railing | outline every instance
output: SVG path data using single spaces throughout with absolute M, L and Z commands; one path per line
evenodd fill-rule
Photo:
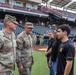
M 10 5 L 5 3 L 0 3 L 0 7 L 10 8 Z
M 30 9 L 23 7 L 12 5 L 4 3 L 0 3 L 0 7 L 10 8 L 15 9 L 26 11 L 31 12 L 39 13 L 44 14 L 44 13 L 38 10 L 34 9 Z

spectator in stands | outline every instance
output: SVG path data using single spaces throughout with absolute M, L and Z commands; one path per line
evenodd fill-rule
M 42 21 L 41 25 L 44 26 L 44 23 Z
M 62 25 L 58 27 L 57 31 L 58 39 L 60 39 L 62 43 L 61 44 L 59 48 L 58 57 L 58 61 L 57 74 L 55 75 L 74 75 L 73 71 L 74 69 L 73 70 L 74 66 L 74 60 L 75 50 L 73 44 L 69 41 L 68 36 L 70 34 L 70 30 L 69 26 L 63 25 Z
M 19 75 L 31 75 L 31 68 L 33 64 L 33 60 L 32 49 L 32 39 L 30 35 L 32 33 L 33 29 L 34 28 L 32 23 L 30 22 L 27 22 L 25 23 L 25 27 L 24 31 L 20 33 L 17 37 L 17 64 L 19 72 Z
M 16 29 L 16 25 L 19 23 L 16 21 L 16 18 L 12 16 L 8 15 L 6 15 L 4 21 L 4 29 L 0 31 L 0 75 L 14 75 L 13 70 L 14 72 L 14 67 L 16 56 L 16 43 L 15 34 L 12 32 Z
M 19 22 L 20 25 L 23 25 L 23 23 L 21 19 Z

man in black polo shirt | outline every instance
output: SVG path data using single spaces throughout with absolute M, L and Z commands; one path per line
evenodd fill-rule
M 58 59 L 58 49 L 61 43 L 62 42 L 58 39 L 57 35 L 57 31 L 55 30 L 53 34 L 54 34 L 55 40 L 53 44 L 52 45 L 51 60 L 50 69 L 50 75 L 56 75 L 57 71 L 57 67 Z
M 57 31 L 56 30 L 53 32 L 54 40 L 52 44 L 47 52 L 45 52 L 45 55 L 47 55 L 51 53 L 51 56 L 49 64 L 50 64 L 50 75 L 56 75 L 57 71 L 57 66 L 58 58 L 57 60 L 58 54 L 58 49 L 61 43 L 61 42 L 57 37 Z
M 46 52 L 48 52 L 50 48 L 51 48 L 53 43 L 55 40 L 53 33 L 50 33 L 49 31 L 48 35 L 49 39 L 48 46 L 47 50 L 45 52 L 46 55 Z M 47 58 L 47 62 L 49 68 L 49 61 L 51 54 L 52 53 L 48 53 L 46 56 Z
M 58 27 L 57 31 L 58 39 L 60 39 L 62 43 L 61 44 L 59 48 L 58 59 L 57 73 L 57 75 L 75 75 L 73 74 L 74 62 L 74 58 L 75 50 L 73 44 L 69 41 L 68 36 L 70 33 L 70 28 L 69 27 L 65 25 L 62 25 Z

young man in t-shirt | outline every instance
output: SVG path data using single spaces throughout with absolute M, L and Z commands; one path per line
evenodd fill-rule
M 57 32 L 56 29 L 53 33 L 54 38 L 54 42 L 52 38 L 52 40 L 53 42 L 50 47 L 49 50 L 48 49 L 46 53 L 45 51 L 45 55 L 47 55 L 51 53 L 51 55 L 49 63 L 50 65 L 49 64 L 50 70 L 50 75 L 56 75 L 57 71 L 57 67 L 58 57 L 57 59 L 58 55 L 58 49 L 61 43 L 61 42 L 57 37 Z
M 62 25 L 58 27 L 57 31 L 58 39 L 60 39 L 62 43 L 61 44 L 59 48 L 58 58 L 58 62 L 57 73 L 56 75 L 75 75 L 73 73 L 74 63 L 74 59 L 75 49 L 72 43 L 69 41 L 68 36 L 70 34 L 70 30 L 69 26 L 63 25 Z
M 49 61 L 51 54 L 51 53 L 46 54 L 52 46 L 52 45 L 55 40 L 53 33 L 50 33 L 49 31 L 48 35 L 49 39 L 47 51 L 46 49 L 45 53 L 47 58 L 47 63 L 49 68 Z

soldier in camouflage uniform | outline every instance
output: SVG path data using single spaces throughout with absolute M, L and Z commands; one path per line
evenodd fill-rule
M 16 50 L 15 52 L 16 48 L 16 43 L 15 34 L 13 32 L 16 28 L 16 24 L 18 24 L 15 17 L 8 15 L 6 15 L 4 21 L 4 29 L 2 30 L 0 30 L 0 75 L 13 75 L 14 65 L 15 60 L 16 56 L 15 58 L 16 54 Z
M 33 63 L 32 49 L 32 39 L 30 35 L 30 33 L 32 33 L 33 28 L 33 24 L 29 22 L 26 22 L 25 24 L 25 28 L 23 32 L 20 33 L 17 37 L 17 63 L 19 71 L 19 75 L 31 75 L 31 69 L 32 65 L 34 62 Z

